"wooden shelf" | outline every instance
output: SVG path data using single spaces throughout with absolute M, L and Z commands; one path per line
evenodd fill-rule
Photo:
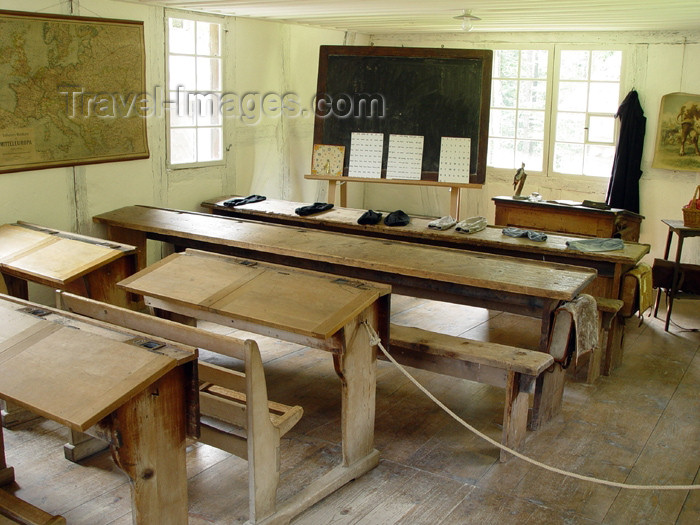
M 328 181 L 329 185 L 327 198 L 329 203 L 335 204 L 335 190 L 338 183 L 354 182 L 394 184 L 421 186 L 448 187 L 451 191 L 450 202 L 450 215 L 459 221 L 459 208 L 460 192 L 462 188 L 481 189 L 484 184 L 468 183 L 446 182 L 423 180 L 396 179 L 374 178 L 366 178 L 342 176 L 322 175 L 305 175 L 304 178 L 308 180 L 323 180 Z M 341 185 L 340 198 L 340 207 L 347 207 L 347 191 L 345 185 Z

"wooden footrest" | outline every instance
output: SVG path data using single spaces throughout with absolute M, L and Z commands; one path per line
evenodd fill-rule
M 54 516 L 1 489 L 0 491 L 0 524 L 10 523 L 11 524 L 34 525 L 66 525 L 66 520 L 61 516 Z

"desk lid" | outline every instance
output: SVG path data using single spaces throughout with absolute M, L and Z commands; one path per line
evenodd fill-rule
M 380 297 L 390 293 L 390 286 L 265 263 L 193 250 L 174 254 L 117 284 L 131 292 L 284 330 L 321 339 L 327 339 Z
M 28 225 L 14 224 L 0 225 L 0 270 L 22 278 L 40 282 L 44 284 L 62 286 L 108 263 L 125 255 L 126 251 L 118 247 L 107 246 L 74 238 L 67 238 L 56 231 L 52 233 L 41 231 Z
M 42 416 L 49 418 L 78 431 L 84 431 L 115 410 L 177 365 L 177 359 L 64 324 L 44 319 L 19 311 L 25 305 L 0 298 L 0 396 Z

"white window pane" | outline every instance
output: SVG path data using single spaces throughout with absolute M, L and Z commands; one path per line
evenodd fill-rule
M 616 114 L 619 104 L 619 83 L 607 83 L 591 82 L 590 87 L 589 112 Z
M 197 131 L 197 161 L 204 162 L 213 161 L 222 159 L 222 128 L 199 128 Z
M 596 81 L 620 81 L 622 55 L 621 51 L 609 51 L 593 51 L 591 61 L 591 80 Z
M 583 154 L 584 148 L 583 144 L 577 144 L 555 143 L 553 165 L 554 163 L 554 170 L 559 173 L 582 175 L 583 159 Z
M 492 98 L 491 105 L 495 107 L 514 108 L 516 107 L 517 88 L 517 80 L 494 80 L 492 84 Z
M 197 22 L 197 36 L 196 41 L 197 47 L 196 51 L 198 55 L 220 56 L 220 25 L 215 23 L 201 22 Z
M 523 139 L 543 139 L 544 135 L 544 128 L 545 114 L 541 111 L 518 111 L 517 130 L 517 137 Z
M 169 99 L 171 102 L 169 105 L 170 127 L 194 126 L 196 121 L 195 120 L 194 107 L 192 95 L 185 91 L 178 92 L 174 91 L 169 93 Z
M 556 141 L 584 143 L 585 139 L 585 113 L 571 113 L 559 112 L 557 116 L 556 131 Z
M 614 117 L 596 116 L 591 116 L 589 120 L 588 139 L 589 142 L 605 142 L 612 143 L 614 140 L 614 127 L 615 121 Z
M 546 91 L 547 85 L 545 81 L 535 81 L 525 80 L 520 82 L 518 101 L 519 108 L 524 109 L 545 109 L 546 99 Z
M 588 71 L 589 51 L 562 51 L 560 58 L 560 80 L 588 80 Z
M 191 163 L 197 161 L 196 152 L 196 140 L 195 129 L 189 128 L 183 129 L 171 129 L 170 134 L 170 160 L 171 164 L 178 164 Z
M 205 58 L 197 57 L 197 71 L 196 69 L 197 78 L 196 83 L 198 91 L 221 91 L 221 60 L 213 58 Z
M 195 21 L 176 18 L 169 18 L 168 40 L 170 53 L 175 53 L 194 54 L 195 50 Z
M 496 137 L 515 137 L 515 132 L 516 112 L 513 110 L 505 110 L 493 109 L 490 114 L 489 135 Z
M 216 126 L 221 124 L 221 106 L 220 95 L 217 93 L 209 93 L 207 94 L 197 94 L 196 99 L 196 104 L 197 126 Z
M 518 140 L 516 143 L 516 158 L 515 165 L 510 167 L 519 167 L 518 162 L 525 163 L 526 167 L 526 171 L 542 171 L 543 161 L 543 141 L 525 140 Z
M 548 50 L 521 50 L 520 76 L 523 78 L 546 79 L 548 66 Z
M 511 168 L 515 167 L 514 152 L 514 141 L 506 139 L 489 139 L 488 154 L 487 165 L 498 168 Z
M 196 84 L 195 77 L 196 73 L 194 57 L 180 56 L 171 55 L 169 58 L 169 80 L 168 85 L 170 90 L 174 90 L 179 86 L 187 90 L 192 91 L 196 90 Z
M 494 57 L 493 72 L 493 77 L 508 78 L 517 78 L 518 74 L 518 62 L 519 52 L 516 50 L 497 50 Z
M 563 111 L 586 111 L 587 107 L 587 98 L 588 84 L 583 82 L 559 82 L 558 106 L 558 110 Z
M 610 177 L 614 158 L 615 149 L 614 146 L 609 146 L 587 145 L 585 150 L 583 174 L 591 176 Z

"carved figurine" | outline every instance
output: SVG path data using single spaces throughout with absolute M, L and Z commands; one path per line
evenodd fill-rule
M 524 170 L 525 165 L 523 162 L 520 167 L 516 172 L 513 179 L 514 195 L 516 197 L 520 196 L 527 176 L 526 172 Z

